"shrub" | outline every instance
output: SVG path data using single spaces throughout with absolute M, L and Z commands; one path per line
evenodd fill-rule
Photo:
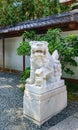
M 33 40 L 42 41 L 47 41 L 49 43 L 48 48 L 49 48 L 49 52 L 52 54 L 55 49 L 57 49 L 59 53 L 60 58 L 59 56 L 61 62 L 63 71 L 64 71 L 68 74 L 73 75 L 74 73 L 71 69 L 71 67 L 67 67 L 67 65 L 72 66 L 77 66 L 77 62 L 73 59 L 77 56 L 78 56 L 78 36 L 76 36 L 72 34 L 73 35 L 68 35 L 67 37 L 63 38 L 61 29 L 58 28 L 54 29 L 49 29 L 46 34 L 40 35 L 38 36 L 35 32 L 31 31 L 29 32 L 25 31 L 23 35 L 24 40 L 25 38 L 27 39 L 28 37 L 28 41 L 21 43 L 19 48 L 17 50 L 18 54 L 21 55 L 28 55 L 30 54 L 30 50 L 29 41 Z M 25 71 L 22 75 L 22 81 L 26 79 L 27 77 L 28 75 L 29 77 L 29 70 L 30 69 L 26 70 Z
M 30 67 L 26 68 L 26 70 L 22 73 L 21 78 L 21 82 L 23 82 L 23 84 L 28 77 L 29 79 L 30 73 Z

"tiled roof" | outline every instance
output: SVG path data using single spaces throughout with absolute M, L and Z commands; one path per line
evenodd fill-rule
M 16 24 L 13 26 L 9 26 L 0 28 L 0 34 L 6 33 L 10 32 L 23 30 L 30 29 L 38 28 L 47 26 L 52 25 L 50 26 L 54 25 L 52 26 L 64 23 L 74 22 L 78 22 L 78 10 L 74 10 L 74 11 L 69 12 L 56 15 L 52 16 L 44 17 L 46 18 L 41 18 L 33 20 L 30 20 Z

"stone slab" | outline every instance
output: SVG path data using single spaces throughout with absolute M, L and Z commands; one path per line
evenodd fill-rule
M 26 84 L 25 86 L 25 90 L 29 91 L 30 92 L 38 94 L 42 94 L 46 92 L 50 91 L 54 90 L 53 91 L 58 88 L 64 86 L 64 80 L 61 80 L 56 83 L 57 82 L 55 82 L 43 87 L 42 85 L 42 87 L 36 86 L 33 84 Z
M 46 92 L 45 94 L 40 94 L 42 95 L 35 94 L 27 91 L 26 90 L 24 94 L 23 107 L 23 112 L 24 116 L 25 116 L 30 119 L 34 121 L 36 124 L 40 125 L 42 124 L 53 116 L 60 112 L 63 109 L 67 106 L 67 94 L 66 87 L 64 86 L 61 87 L 56 89 L 50 92 Z
M 78 118 L 76 118 L 73 116 L 75 115 L 71 116 L 68 118 L 67 118 L 56 125 L 47 130 L 78 130 Z M 76 112 L 76 114 L 77 114 L 77 113 Z
M 57 95 L 61 93 L 66 91 L 66 86 L 60 86 L 62 87 L 58 87 L 58 89 L 54 89 L 50 91 L 48 91 L 42 94 L 38 94 L 33 92 L 31 92 L 27 90 L 24 91 L 24 95 L 27 97 L 32 98 L 30 99 L 42 101 L 48 99 Z
M 78 119 L 78 112 L 77 112 L 72 116 Z

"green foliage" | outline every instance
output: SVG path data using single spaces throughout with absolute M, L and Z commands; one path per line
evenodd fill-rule
M 49 29 L 46 34 L 39 37 L 38 40 L 43 41 L 41 40 L 46 41 L 49 43 L 48 49 L 49 47 L 49 53 L 50 51 L 51 55 L 56 48 L 58 50 L 62 48 L 62 43 L 64 42 L 61 34 L 61 30 L 58 28 L 55 29 L 51 30 L 53 29 Z
M 67 73 L 71 75 L 75 74 L 74 73 L 69 67 L 66 66 L 68 65 L 73 66 L 77 66 L 77 62 L 74 60 L 75 56 L 78 56 L 78 36 L 76 36 L 72 34 L 73 35 L 68 35 L 67 37 L 63 38 L 62 33 L 62 32 L 59 28 L 53 30 L 49 29 L 46 34 L 39 37 L 38 40 L 43 40 L 48 42 L 49 44 L 49 52 L 52 54 L 54 50 L 58 50 L 58 51 L 60 55 L 60 60 L 62 65 L 62 69 Z
M 4 1 L 6 0 L 0 2 L 0 25 L 3 26 L 9 25 L 13 25 L 18 22 L 21 21 L 20 17 L 21 19 L 19 12 L 20 12 L 20 8 L 19 7 L 15 7 L 13 3 L 15 1 L 11 0 L 11 1 L 8 0 Z
M 69 51 L 72 51 L 72 56 L 75 56 L 73 55 L 78 56 L 78 36 L 74 35 L 75 34 L 71 34 L 67 37 L 66 38 L 66 42 L 68 42 L 69 49 L 70 48 L 72 49 Z
M 70 7 L 59 3 L 59 0 L 51 0 L 53 1 L 49 0 L 1 0 L 0 3 L 0 25 L 3 26 L 10 25 L 14 25 L 14 24 L 22 21 L 29 20 L 33 19 L 47 16 L 57 14 L 70 10 Z
M 32 40 L 36 40 L 36 36 L 37 36 L 35 32 L 33 31 L 28 31 L 30 32 L 26 31 L 25 31 L 22 36 L 22 38 L 26 41 L 21 42 L 19 47 L 17 49 L 17 54 L 20 55 L 30 55 L 30 51 L 31 47 L 30 48 L 29 41 Z
M 23 39 L 27 39 L 27 41 L 32 39 L 33 40 L 37 39 L 36 38 L 36 34 L 35 31 L 25 31 L 22 36 Z
M 64 56 L 63 62 L 66 64 L 64 65 L 77 66 L 77 63 L 74 58 L 77 56 L 78 56 L 78 36 L 76 36 L 72 34 L 70 35 L 68 35 L 65 39 L 65 51 L 63 53 L 63 58 Z M 65 67 L 64 70 L 67 74 L 68 71 L 70 75 L 71 74 L 72 76 L 73 72 L 74 71 L 72 71 L 68 68 Z
M 21 78 L 21 82 L 25 82 L 26 79 L 29 78 L 30 74 L 30 67 L 26 68 L 26 70 L 22 73 Z
M 39 36 L 34 32 L 33 31 L 27 32 L 26 31 L 23 35 L 24 40 L 25 38 L 27 39 L 28 37 L 28 41 L 26 42 L 21 43 L 19 48 L 17 50 L 18 54 L 21 55 L 26 55 L 30 54 L 30 50 L 29 41 L 31 40 L 46 41 L 49 43 L 48 47 L 50 54 L 52 54 L 54 50 L 58 50 L 59 54 L 60 58 L 59 56 L 61 62 L 63 71 L 64 71 L 68 74 L 73 75 L 74 73 L 71 69 L 70 65 L 71 66 L 77 66 L 77 62 L 75 61 L 75 57 L 78 56 L 78 36 L 76 36 L 72 34 L 67 36 L 68 37 L 63 38 L 62 33 L 62 31 L 58 28 L 53 30 L 49 29 L 45 35 L 39 35 Z
M 21 42 L 19 47 L 17 49 L 17 54 L 20 55 L 30 55 L 30 46 L 28 41 L 23 41 L 25 42 Z

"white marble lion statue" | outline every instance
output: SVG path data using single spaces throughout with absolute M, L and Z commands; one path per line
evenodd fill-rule
M 31 49 L 30 64 L 30 78 L 29 78 L 25 81 L 29 84 L 35 84 L 37 86 L 42 86 L 42 85 L 44 86 L 48 84 L 49 82 L 49 84 L 57 81 L 60 80 L 62 74 L 61 71 L 61 65 L 59 59 L 58 61 L 59 57 L 57 50 L 54 51 L 52 55 L 49 53 L 48 48 L 48 43 L 44 41 L 31 41 L 30 43 Z

